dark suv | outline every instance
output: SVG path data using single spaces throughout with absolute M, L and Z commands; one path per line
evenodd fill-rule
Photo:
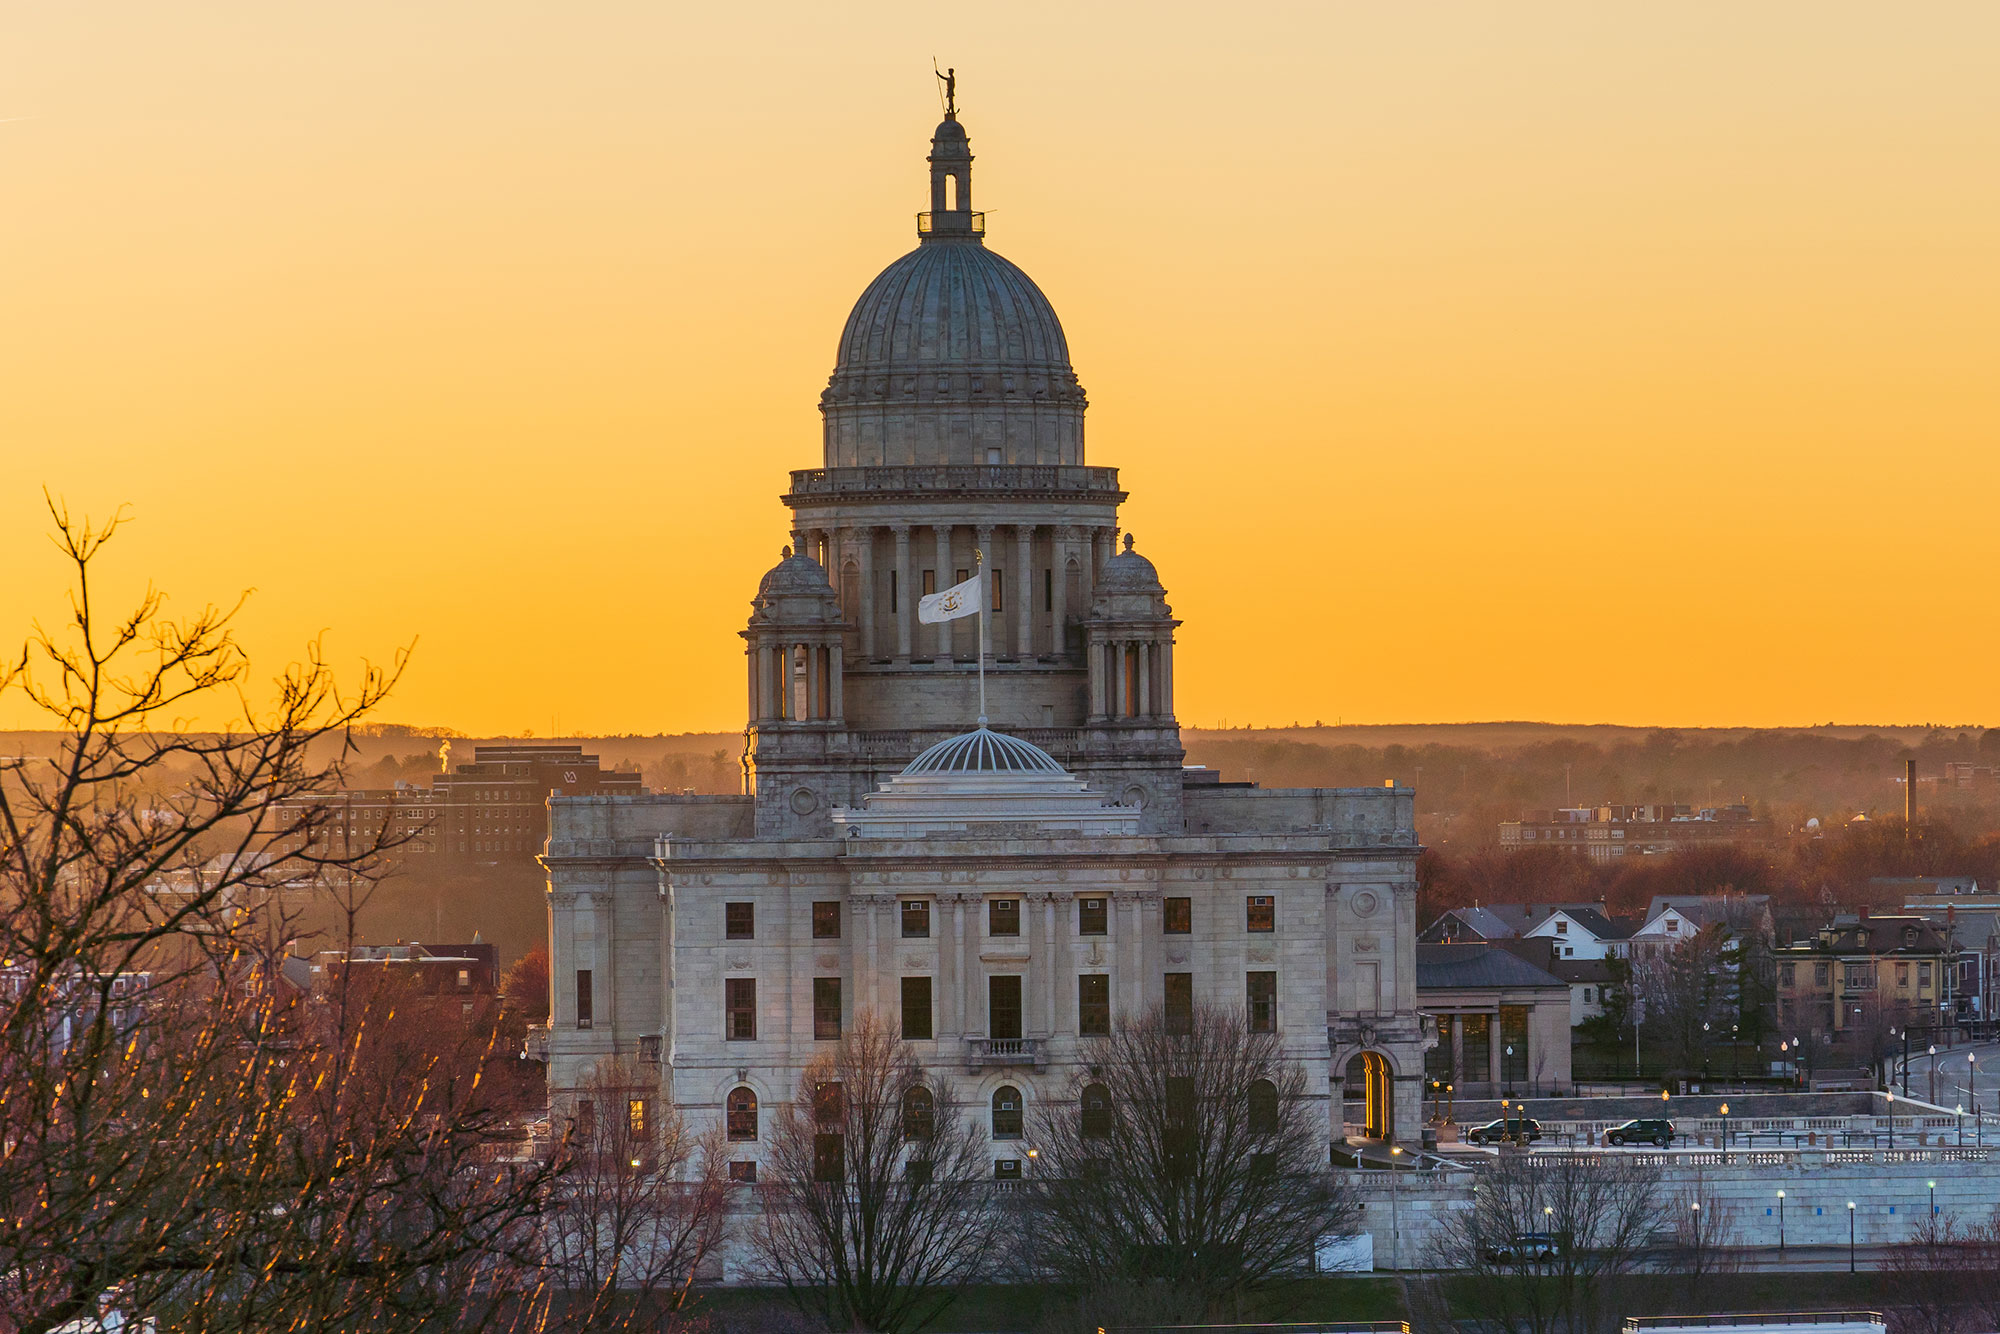
M 1464 1137 L 1468 1144 L 1497 1143 L 1523 1136 L 1530 1142 L 1540 1140 L 1542 1132 L 1539 1122 L 1531 1118 L 1512 1116 L 1469 1128 Z
M 1665 1119 L 1636 1119 L 1608 1129 L 1605 1133 L 1605 1142 L 1616 1147 L 1631 1143 L 1651 1143 L 1661 1148 L 1669 1147 L 1675 1135 L 1673 1123 Z

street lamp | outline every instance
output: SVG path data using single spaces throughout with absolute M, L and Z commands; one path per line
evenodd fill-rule
M 1724 1151 L 1728 1151 L 1730 1147 L 1730 1136 L 1727 1118 L 1729 1114 L 1729 1106 L 1727 1102 L 1723 1102 L 1720 1106 L 1720 1114 L 1724 1121 Z
M 1888 1124 L 1888 1147 L 1892 1152 L 1894 1148 L 1894 1123 L 1895 1115 L 1893 1105 L 1895 1094 L 1891 1092 L 1885 1092 L 1885 1098 L 1888 1114 L 1887 1118 Z
M 1937 1069 L 1936 1054 L 1937 1050 L 1934 1043 L 1928 1046 L 1929 1065 L 1930 1101 L 1934 1106 L 1937 1101 Z
M 1855 1261 L 1855 1202 L 1850 1200 L 1846 1203 L 1850 1218 L 1850 1273 L 1856 1272 Z
M 1506 1060 L 1506 1092 L 1511 1095 L 1512 1067 L 1511 1060 L 1514 1050 L 1510 1043 L 1503 1048 Z
M 1936 1214 L 1935 1197 L 1936 1184 L 1934 1179 L 1927 1181 L 1927 1186 L 1929 1193 L 1929 1211 L 1933 1218 Z
M 1392 1145 L 1390 1149 L 1391 1160 L 1392 1232 L 1392 1267 L 1400 1269 L 1400 1240 L 1399 1203 L 1400 1187 L 1396 1176 L 1397 1160 L 1403 1152 L 1401 1145 Z
M 1778 1203 L 1779 1235 L 1779 1251 L 1781 1258 L 1785 1248 L 1785 1206 L 1786 1192 L 1781 1189 L 1776 1192 Z
M 1983 1119 L 1981 1118 L 1976 1088 L 1976 1052 L 1968 1052 L 1968 1093 L 1975 1119 L 1976 1145 L 1983 1146 Z

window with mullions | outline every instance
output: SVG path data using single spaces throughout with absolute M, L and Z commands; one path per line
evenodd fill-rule
M 841 935 L 840 904 L 838 901 L 815 901 L 812 906 L 812 934 L 814 939 L 839 939 Z
M 816 1041 L 839 1040 L 842 1029 L 842 1008 L 841 979 L 837 977 L 821 977 L 813 979 L 813 1013 L 814 1037 Z
M 901 935 L 907 939 L 924 939 L 930 937 L 930 903 L 926 900 L 906 900 L 901 903 Z
M 1009 898 L 989 900 L 989 935 L 995 937 L 1019 937 L 1021 928 L 1021 900 Z
M 754 938 L 754 904 L 746 902 L 732 902 L 725 904 L 725 937 L 731 940 L 745 940 Z
M 1528 1079 L 1530 1067 L 1528 1020 L 1529 1009 L 1524 1006 L 1502 1006 L 1500 1010 L 1501 1076 L 1504 1081 L 1524 1081 Z

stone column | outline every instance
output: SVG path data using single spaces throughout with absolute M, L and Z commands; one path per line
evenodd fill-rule
M 1067 588 L 1067 563 L 1072 551 L 1074 529 L 1066 525 L 1051 529 L 1052 608 L 1051 613 L 1051 652 L 1060 659 L 1066 652 Z
M 1106 679 L 1107 646 L 1086 642 L 1085 661 L 1088 672 L 1090 698 L 1089 713 L 1094 718 L 1100 718 L 1108 714 L 1108 685 Z
M 1095 572 L 1100 577 L 1106 563 L 1116 553 L 1116 527 L 1100 527 L 1094 533 L 1095 549 Z
M 851 614 L 858 617 L 860 631 L 859 642 L 863 662 L 876 658 L 876 596 L 874 560 L 874 542 L 876 530 L 872 527 L 864 527 L 854 531 L 853 537 L 858 551 L 859 607 Z
M 1046 979 L 1045 990 L 1047 999 L 1045 1032 L 1052 1037 L 1062 1031 L 1061 990 L 1069 971 L 1058 951 L 1056 899 L 1054 894 L 1045 893 L 1033 897 L 1042 905 L 1044 921 L 1044 942 L 1042 970 Z
M 940 923 L 941 937 L 938 943 L 938 970 L 934 990 L 934 1001 L 937 1011 L 935 1032 L 940 1039 L 950 1036 L 963 1036 L 960 999 L 955 993 L 960 968 L 956 952 L 964 933 L 965 915 L 962 895 L 940 896 Z
M 842 647 L 837 641 L 829 649 L 830 678 L 829 697 L 829 717 L 836 720 L 844 718 L 844 677 L 843 662 L 844 652 Z
M 1016 551 L 1016 587 L 1017 608 L 1014 653 L 1017 658 L 1028 660 L 1034 657 L 1033 623 L 1034 601 L 1032 585 L 1032 553 L 1035 528 L 1029 524 L 1019 524 L 1014 527 Z
M 1146 1007 L 1146 985 L 1145 968 L 1146 942 L 1143 927 L 1143 902 L 1140 894 L 1128 892 L 1125 896 L 1125 904 L 1128 909 L 1127 945 L 1123 953 L 1129 957 L 1131 1012 L 1136 1015 L 1143 1013 Z
M 951 525 L 943 524 L 933 526 L 935 541 L 935 586 L 937 591 L 942 591 L 952 583 Z M 939 663 L 948 663 L 952 656 L 952 621 L 937 623 L 935 657 Z
M 897 582 L 895 612 L 897 644 L 896 653 L 898 662 L 908 663 L 911 655 L 911 627 L 914 622 L 914 601 L 910 555 L 910 528 L 906 523 L 892 526 L 895 549 L 895 571 Z
M 1109 668 L 1110 674 L 1109 693 L 1111 706 L 1109 712 L 1115 718 L 1125 718 L 1128 707 L 1128 697 L 1125 658 L 1128 646 L 1122 641 L 1116 641 L 1109 646 Z
M 1157 711 L 1161 717 L 1171 717 L 1174 713 L 1172 677 L 1172 640 L 1163 640 L 1158 644 L 1159 664 L 1159 681 Z
M 986 1033 L 988 1026 L 984 1008 L 983 983 L 977 955 L 977 943 L 980 933 L 975 906 L 971 929 L 961 931 L 959 936 L 960 956 L 960 976 L 959 999 L 962 1031 L 967 1034 L 975 1032 Z M 975 905 L 980 901 L 979 896 L 966 896 L 966 901 Z
M 811 720 L 820 718 L 821 680 L 821 657 L 818 645 L 807 645 L 805 649 L 805 706 L 800 712 L 801 720 Z
M 1501 1076 L 1502 1051 L 1501 1018 L 1497 1008 L 1488 1015 L 1488 1078 L 1496 1090 L 1503 1087 Z
M 1139 694 L 1137 712 L 1140 716 L 1151 716 L 1153 712 L 1151 677 L 1153 661 L 1149 643 L 1142 641 L 1135 646 L 1138 657 L 1137 681 Z
M 985 627 L 984 642 L 997 657 L 1001 646 L 1000 634 L 1001 624 L 993 617 L 992 574 L 995 562 L 995 553 L 992 542 L 994 530 L 991 524 L 975 526 L 975 548 L 978 558 L 975 563 L 981 602 L 979 617 Z M 974 649 L 977 653 L 980 640 L 978 625 L 974 625 Z
M 1448 1042 L 1451 1057 L 1449 1064 L 1450 1074 L 1448 1082 L 1455 1085 L 1464 1081 L 1464 1038 L 1462 1016 L 1454 1013 L 1447 1016 L 1441 1016 L 1441 1021 L 1448 1025 L 1448 1034 L 1441 1034 L 1441 1040 Z

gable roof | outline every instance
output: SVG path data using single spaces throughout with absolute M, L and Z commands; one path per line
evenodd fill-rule
M 1543 921 L 1549 920 L 1559 915 L 1567 918 L 1601 941 L 1623 939 L 1630 935 L 1630 927 L 1624 928 L 1598 908 L 1561 905 L 1555 908 Z M 1538 928 L 1544 923 L 1536 922 L 1534 927 Z
M 1486 907 L 1454 908 L 1442 914 L 1423 935 L 1441 934 L 1438 929 L 1448 920 L 1455 920 L 1466 929 L 1453 934 L 1463 935 L 1468 932 L 1482 940 L 1508 939 L 1517 933 L 1512 926 Z

